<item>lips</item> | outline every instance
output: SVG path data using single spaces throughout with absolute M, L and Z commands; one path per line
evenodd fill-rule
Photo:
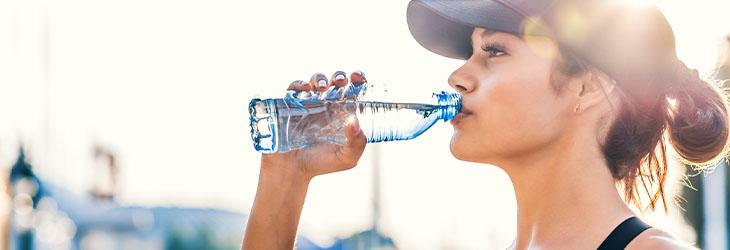
M 460 113 L 455 116 L 450 122 L 451 124 L 455 126 L 457 125 L 464 119 L 472 114 L 472 112 L 462 104 L 462 108 Z

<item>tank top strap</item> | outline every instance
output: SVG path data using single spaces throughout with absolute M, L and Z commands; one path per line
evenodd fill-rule
M 641 233 L 651 227 L 643 222 L 637 217 L 630 217 L 617 226 L 606 238 L 597 249 L 600 250 L 606 250 L 623 249 L 635 238 Z

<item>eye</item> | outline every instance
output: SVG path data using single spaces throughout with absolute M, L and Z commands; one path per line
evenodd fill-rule
M 504 48 L 505 47 L 500 44 L 486 44 L 482 46 L 482 50 L 486 52 L 488 57 L 491 58 L 507 55 Z

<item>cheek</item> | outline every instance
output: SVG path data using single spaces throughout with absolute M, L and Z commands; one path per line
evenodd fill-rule
M 523 116 L 518 113 L 524 113 L 526 108 L 522 99 L 526 99 L 524 95 L 520 95 L 519 83 L 515 84 L 516 79 L 494 76 L 490 78 L 482 80 L 477 90 L 469 94 L 469 107 L 473 114 L 463 121 L 452 138 L 451 149 L 455 157 L 462 160 L 494 164 L 500 161 L 494 159 L 504 155 L 509 150 L 511 142 L 510 138 L 514 138 L 514 132 L 521 129 L 512 127 L 524 123 Z
M 530 150 L 534 150 L 552 141 L 560 134 L 562 121 L 559 110 L 558 99 L 550 84 L 548 74 L 534 74 L 540 70 L 530 72 L 516 71 L 503 74 L 481 83 L 480 88 L 474 96 L 472 102 L 475 115 L 470 123 L 465 123 L 452 139 L 452 151 L 456 157 L 461 159 L 491 163 L 498 163 L 500 158 L 518 156 Z

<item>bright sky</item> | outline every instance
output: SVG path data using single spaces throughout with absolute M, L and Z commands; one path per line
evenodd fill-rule
M 121 201 L 128 204 L 202 206 L 249 212 L 257 181 L 259 155 L 252 148 L 246 121 L 246 104 L 253 94 L 282 90 L 294 79 L 308 79 L 311 73 L 361 69 L 367 73 L 369 80 L 386 84 L 391 92 L 411 91 L 426 97 L 434 90 L 447 89 L 446 78 L 461 62 L 440 57 L 423 50 L 411 37 L 404 18 L 407 1 L 380 0 L 362 1 L 278 1 L 68 0 L 62 1 L 0 0 L 0 159 L 0 166 L 9 166 L 14 159 L 18 141 L 25 141 L 42 176 L 82 193 L 92 185 L 92 143 L 99 142 L 116 150 L 121 162 Z M 515 204 L 508 178 L 494 167 L 460 162 L 452 158 L 447 148 L 452 127 L 438 125 L 413 141 L 381 144 L 382 166 L 382 229 L 406 249 L 473 248 L 507 247 L 514 236 Z M 321 244 L 371 226 L 371 146 L 355 170 L 316 178 L 310 188 L 300 230 Z M 730 31 L 730 4 L 726 1 L 672 1 L 659 1 L 660 6 L 674 27 L 680 56 L 690 66 L 705 72 L 714 64 L 720 37 Z

